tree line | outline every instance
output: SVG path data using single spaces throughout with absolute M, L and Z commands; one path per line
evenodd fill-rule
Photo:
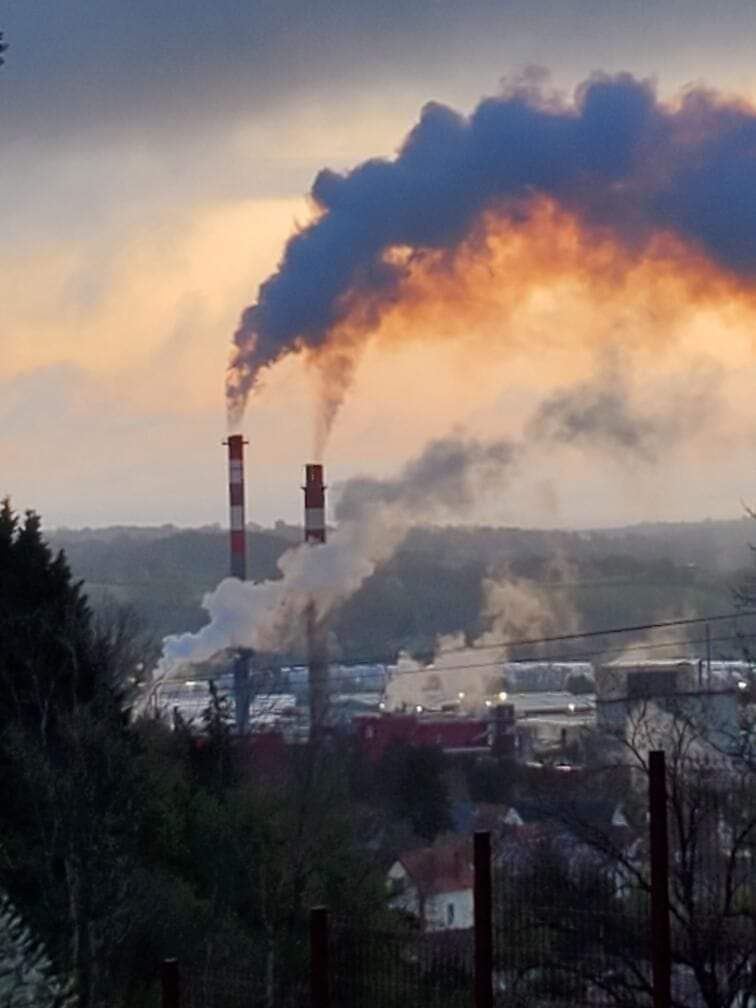
M 0 995 L 17 983 L 38 984 L 35 1004 L 91 1007 L 156 1005 L 158 963 L 177 954 L 197 985 L 216 977 L 254 977 L 256 1001 L 265 1006 L 300 1004 L 307 957 L 307 911 L 313 904 L 327 904 L 354 951 L 371 935 L 370 954 L 360 957 L 360 983 L 371 1005 L 390 1006 L 420 995 L 422 985 L 387 994 L 380 981 L 395 954 L 404 976 L 417 971 L 406 950 L 418 939 L 416 922 L 390 908 L 385 870 L 400 851 L 438 842 L 455 826 L 454 797 L 505 808 L 532 797 L 575 801 L 562 826 L 497 861 L 500 981 L 527 1003 L 567 1004 L 602 993 L 612 1005 L 644 1004 L 649 996 L 647 944 L 648 853 L 644 845 L 643 792 L 627 767 L 643 776 L 645 711 L 638 709 L 638 734 L 622 740 L 631 757 L 612 770 L 607 746 L 593 738 L 594 755 L 582 775 L 524 768 L 505 758 L 467 762 L 430 747 L 392 746 L 373 764 L 348 736 L 288 747 L 239 746 L 225 699 L 210 685 L 206 707 L 198 724 L 132 718 L 134 669 L 144 661 L 145 640 L 127 617 L 94 614 L 64 555 L 49 549 L 36 514 L 17 515 L 7 500 L 0 509 L 0 964 Z M 673 946 L 677 971 L 707 1008 L 735 1008 L 754 988 L 756 810 L 749 707 L 742 706 L 742 731 L 726 774 L 703 770 L 700 727 L 672 711 L 670 802 Z M 613 833 L 579 821 L 580 798 L 599 795 L 622 801 L 636 842 L 619 844 Z M 468 978 L 462 967 L 453 994 L 462 1003 Z M 445 968 L 434 945 L 432 970 Z
M 260 1004 L 282 1004 L 288 979 L 305 967 L 307 908 L 320 902 L 367 927 L 393 931 L 404 926 L 387 908 L 380 851 L 403 843 L 426 842 L 449 825 L 449 794 L 443 779 L 440 752 L 405 749 L 392 750 L 379 768 L 370 766 L 348 739 L 265 754 L 245 751 L 234 738 L 226 699 L 212 689 L 199 724 L 131 718 L 134 671 L 143 661 L 145 641 L 116 611 L 97 618 L 62 553 L 54 554 L 42 537 L 39 517 L 31 512 L 20 518 L 6 499 L 0 512 L 0 891 L 8 901 L 8 922 L 18 914 L 46 951 L 63 992 L 74 991 L 80 1007 L 151 1004 L 159 961 L 174 954 L 205 976 L 243 970 L 260 981 Z

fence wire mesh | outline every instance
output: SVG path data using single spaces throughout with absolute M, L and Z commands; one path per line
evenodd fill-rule
M 653 951 L 647 777 L 638 773 L 621 800 L 569 798 L 518 804 L 519 819 L 510 819 L 492 835 L 493 975 L 494 1004 L 499 1008 L 650 1008 L 653 1004 Z M 756 1008 L 756 777 L 751 768 L 708 766 L 695 759 L 667 761 L 667 817 L 671 952 L 672 1008 Z M 403 1008 L 410 1005 L 444 1008 L 473 1005 L 474 933 L 469 927 L 422 931 L 405 916 L 389 929 L 354 919 L 331 918 L 328 938 L 328 1004 L 334 1008 Z M 278 957 L 267 972 L 263 956 L 255 968 L 226 968 L 210 973 L 181 964 L 182 1008 L 291 1008 L 309 1005 L 309 954 L 304 921 L 301 942 Z
M 331 972 L 331 1003 L 336 1008 L 401 1008 L 408 1005 L 426 1005 L 430 1008 L 456 1008 L 470 1003 L 473 963 L 473 935 L 469 929 L 433 934 L 391 933 L 360 930 L 341 921 L 332 931 Z
M 267 973 L 264 969 L 241 965 L 207 969 L 185 966 L 181 969 L 180 1008 L 301 1008 L 309 1003 L 309 989 L 307 973 L 299 960 L 298 964 L 282 962 L 274 972 Z

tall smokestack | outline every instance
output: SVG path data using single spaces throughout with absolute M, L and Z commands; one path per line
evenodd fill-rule
M 230 435 L 225 443 L 228 447 L 230 554 L 230 576 L 243 581 L 247 578 L 245 510 L 244 444 L 248 444 L 241 434 Z
M 305 496 L 305 543 L 325 543 L 326 539 L 325 504 L 325 488 L 323 480 L 323 464 L 306 464 L 305 469 L 305 484 L 303 488 Z
M 309 656 L 310 736 L 312 741 L 320 737 L 327 718 L 328 702 L 328 660 L 325 626 L 317 620 L 314 600 L 307 609 L 307 636 Z M 325 490 L 322 464 L 306 464 L 305 469 L 304 502 L 304 544 L 321 545 L 326 542 L 325 502 Z
M 229 510 L 230 576 L 244 582 L 247 577 L 247 548 L 246 537 L 245 502 L 244 447 L 247 443 L 241 434 L 233 434 L 224 443 L 228 448 Z M 250 667 L 251 653 L 246 649 L 240 649 L 234 662 L 233 676 L 234 705 L 236 729 L 240 735 L 246 734 L 248 726 L 250 695 Z

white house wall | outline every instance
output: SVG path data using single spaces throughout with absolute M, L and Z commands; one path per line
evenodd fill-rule
M 472 928 L 474 923 L 472 890 L 468 889 L 436 894 L 426 899 L 425 926 L 427 931 L 459 930 Z M 451 923 L 449 919 L 449 906 L 453 907 Z

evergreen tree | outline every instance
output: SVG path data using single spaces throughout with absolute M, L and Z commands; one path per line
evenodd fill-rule
M 74 1008 L 76 1001 L 69 984 L 65 986 L 55 974 L 50 960 L 43 946 L 34 939 L 29 929 L 6 896 L 0 894 L 0 1004 L 5 1008 Z
M 0 510 L 0 716 L 4 728 L 0 740 L 0 832 L 4 840 L 4 859 L 0 869 L 0 880 L 44 940 L 58 966 L 74 975 L 81 1008 L 107 999 L 109 957 L 128 928 L 129 890 L 140 819 L 139 754 L 125 723 L 118 692 L 114 686 L 109 642 L 95 632 L 81 585 L 73 581 L 63 553 L 54 556 L 42 538 L 39 518 L 30 511 L 20 522 L 6 500 Z
M 0 515 L 0 716 L 38 734 L 41 745 L 51 741 L 54 734 L 56 716 L 94 698 L 97 686 L 95 669 L 89 651 L 92 645 L 91 618 L 80 584 L 73 581 L 64 554 L 53 555 L 41 536 L 40 519 L 28 511 L 22 524 L 13 513 L 9 501 L 4 500 Z
M 383 783 L 385 800 L 389 811 L 396 819 L 407 821 L 416 835 L 431 843 L 437 835 L 451 828 L 452 824 L 449 788 L 444 778 L 444 760 L 442 750 L 432 746 L 412 746 L 401 743 L 392 746 L 386 750 L 379 767 L 379 776 Z
M 210 701 L 202 715 L 203 732 L 201 748 L 195 750 L 195 770 L 201 782 L 218 798 L 222 799 L 230 787 L 236 782 L 237 776 L 233 748 L 233 717 L 228 696 L 220 694 L 213 680 L 209 680 Z

